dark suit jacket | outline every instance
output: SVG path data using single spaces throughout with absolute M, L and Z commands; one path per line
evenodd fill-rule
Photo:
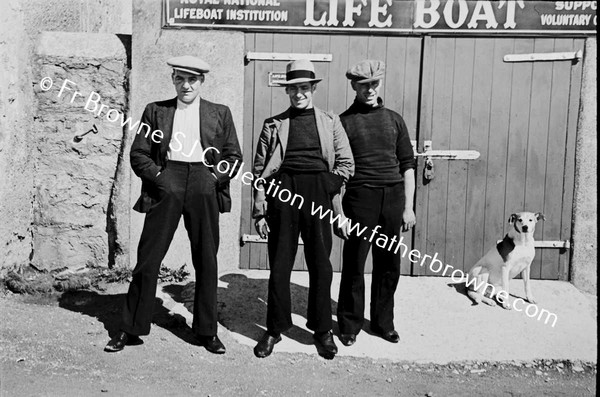
M 148 212 L 150 207 L 154 204 L 154 200 L 148 193 L 155 181 L 157 173 L 163 169 L 167 161 L 167 153 L 173 132 L 172 128 L 177 102 L 177 97 L 164 101 L 151 103 L 146 106 L 141 121 L 150 127 L 140 124 L 131 148 L 130 155 L 131 166 L 136 175 L 142 179 L 142 188 L 141 195 L 133 209 L 139 212 Z M 229 212 L 231 208 L 231 200 L 229 190 L 230 175 L 235 175 L 242 164 L 242 155 L 230 109 L 226 106 L 200 99 L 200 138 L 203 149 L 211 147 L 217 149 L 206 151 L 205 163 L 215 166 L 222 161 L 230 162 L 229 173 L 220 173 L 216 167 L 210 167 L 211 171 L 217 178 L 217 196 L 220 212 Z

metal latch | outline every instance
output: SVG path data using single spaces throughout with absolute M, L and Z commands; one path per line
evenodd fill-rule
M 425 161 L 424 169 L 423 171 L 423 175 L 426 180 L 432 180 L 434 177 L 433 160 L 429 157 L 427 157 Z
M 432 159 L 463 160 L 474 160 L 480 158 L 480 153 L 475 150 L 432 150 L 432 140 L 425 140 L 423 143 L 423 152 L 416 152 L 415 147 L 417 142 L 411 141 L 413 144 L 413 149 L 415 152 L 415 157 L 424 157 Z
M 269 239 L 265 238 L 261 238 L 259 235 L 251 234 L 242 234 L 241 238 L 240 239 L 240 245 L 243 246 L 247 243 L 267 243 Z M 299 237 L 298 241 L 299 245 L 304 245 L 304 243 L 301 237 Z

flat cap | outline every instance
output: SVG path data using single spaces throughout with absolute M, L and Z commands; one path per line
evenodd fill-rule
M 347 78 L 358 83 L 365 83 L 383 79 L 385 72 L 385 64 L 383 61 L 375 60 L 365 60 L 353 66 L 347 70 L 346 75 Z
M 169 58 L 166 63 L 174 69 L 197 75 L 203 74 L 209 72 L 210 66 L 206 62 L 199 58 L 188 55 Z

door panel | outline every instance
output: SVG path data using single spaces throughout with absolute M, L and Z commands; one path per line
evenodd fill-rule
M 399 112 L 406 121 L 411 138 L 418 140 L 418 148 L 422 151 L 425 140 L 432 140 L 433 150 L 476 150 L 481 154 L 478 160 L 434 160 L 435 176 L 430 182 L 422 179 L 423 157 L 419 157 L 417 177 L 417 225 L 414 231 L 414 245 L 410 233 L 403 234 L 405 244 L 466 272 L 508 229 L 507 219 L 511 213 L 526 210 L 543 212 L 547 219 L 539 223 L 535 234 L 536 240 L 570 240 L 574 174 L 574 150 L 582 66 L 568 61 L 508 63 L 502 59 L 508 54 L 575 51 L 583 47 L 583 39 L 524 38 L 378 37 L 334 35 L 270 34 L 246 34 L 246 51 L 293 53 L 332 53 L 332 62 L 315 62 L 316 72 L 325 79 L 318 86 L 315 96 L 315 106 L 340 114 L 353 102 L 354 93 L 344 75 L 349 66 L 363 59 L 383 59 L 387 64 L 386 77 L 381 92 L 387 107 Z M 251 164 L 263 120 L 286 109 L 289 102 L 282 87 L 267 87 L 268 71 L 285 72 L 286 61 L 253 61 L 246 66 L 244 163 Z M 532 270 L 532 278 L 568 279 L 569 251 L 537 248 Z M 268 268 L 265 242 L 245 243 L 241 256 L 241 268 Z M 243 185 L 242 234 L 256 234 L 250 217 L 252 204 L 250 188 Z M 402 274 L 423 275 L 441 275 L 403 259 Z M 334 270 L 341 270 L 341 241 L 335 237 L 331 257 Z M 306 269 L 301 245 L 296 259 L 295 270 Z M 370 256 L 366 270 L 371 271 Z
M 417 196 L 417 223 L 415 246 L 422 254 L 436 255 L 445 263 L 466 271 L 507 232 L 509 214 L 520 211 L 545 212 L 547 220 L 539 223 L 535 235 L 537 240 L 570 240 L 570 219 L 565 213 L 572 204 L 573 159 L 572 155 L 578 103 L 581 66 L 566 61 L 505 63 L 502 57 L 507 54 L 574 51 L 583 47 L 583 40 L 538 38 L 425 38 L 420 134 L 419 141 L 432 140 L 433 149 L 476 150 L 482 155 L 476 160 L 434 160 L 435 178 L 428 183 L 419 177 Z M 568 264 L 568 253 L 553 249 L 538 249 L 532 268 L 532 278 L 563 279 L 564 269 Z M 426 275 L 441 275 L 415 263 L 412 273 Z
M 318 85 L 315 95 L 315 106 L 340 114 L 353 102 L 354 92 L 345 76 L 348 67 L 364 59 L 381 59 L 387 63 L 387 74 L 381 94 L 388 107 L 402 114 L 406 122 L 412 139 L 416 139 L 416 129 L 418 105 L 421 39 L 398 37 L 391 38 L 361 36 L 249 33 L 245 35 L 246 51 L 289 53 L 324 53 L 332 55 L 332 62 L 314 62 L 317 76 L 324 78 Z M 245 164 L 252 165 L 256 146 L 264 119 L 284 111 L 289 105 L 289 101 L 282 87 L 268 87 L 268 72 L 285 72 L 287 61 L 253 61 L 248 63 L 245 72 L 244 157 Z M 240 268 L 266 269 L 268 260 L 265 242 L 246 242 L 241 249 Z M 252 203 L 250 187 L 243 185 L 242 190 L 242 234 L 256 235 L 251 217 Z M 342 243 L 335 235 L 331 257 L 333 271 L 341 271 L 341 255 Z M 303 246 L 299 245 L 294 270 L 305 270 Z M 410 274 L 410 262 L 404 260 L 402 264 L 402 274 Z M 411 232 L 404 235 L 404 242 L 410 247 L 412 243 Z M 371 271 L 370 255 L 366 268 L 367 273 Z

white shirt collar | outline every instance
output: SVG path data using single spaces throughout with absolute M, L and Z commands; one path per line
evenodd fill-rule
M 180 110 L 185 110 L 191 107 L 195 109 L 199 109 L 200 105 L 200 95 L 198 95 L 194 100 L 192 103 L 187 104 L 178 99 L 177 100 L 177 109 Z

